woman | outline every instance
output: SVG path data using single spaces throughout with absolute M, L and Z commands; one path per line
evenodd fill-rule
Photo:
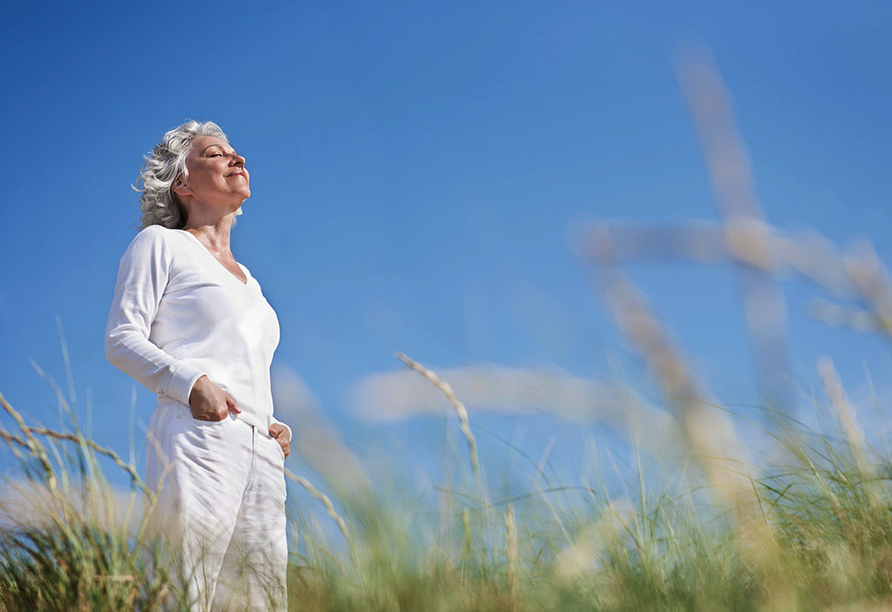
M 140 174 L 142 229 L 130 244 L 121 261 L 105 339 L 107 360 L 159 395 L 149 426 L 146 461 L 147 480 L 157 493 L 165 532 L 173 536 L 183 564 L 185 586 L 196 610 L 229 609 L 248 610 L 285 608 L 286 546 L 284 460 L 290 452 L 291 430 L 273 417 L 269 367 L 280 335 L 276 315 L 247 268 L 237 262 L 230 251 L 230 230 L 243 202 L 251 195 L 245 159 L 236 153 L 217 124 L 190 121 L 168 132 L 147 159 Z

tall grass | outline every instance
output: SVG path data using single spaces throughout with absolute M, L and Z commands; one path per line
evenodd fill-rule
M 372 610 L 744 610 L 879 609 L 890 603 L 892 547 L 892 492 L 887 459 L 863 446 L 854 448 L 844 435 L 811 431 L 802 426 L 776 436 L 787 452 L 783 462 L 753 470 L 751 497 L 760 510 L 761 525 L 743 524 L 733 508 L 709 502 L 716 494 L 704 473 L 681 480 L 685 484 L 648 493 L 642 485 L 630 499 L 610 500 L 601 492 L 581 487 L 550 494 L 561 499 L 528 498 L 508 504 L 463 496 L 445 534 L 426 524 L 415 538 L 405 537 L 412 525 L 393 521 L 393 511 L 379 504 L 354 517 L 353 557 L 341 563 L 323 554 L 292 570 L 291 595 L 294 609 L 325 610 L 367 609 Z M 426 513 L 420 510 L 407 520 L 424 522 Z
M 0 430 L 0 437 L 19 460 L 23 478 L 3 483 L 8 494 L 0 508 L 0 610 L 70 610 L 187 609 L 187 601 L 172 588 L 176 562 L 149 534 L 153 497 L 135 471 L 112 450 L 103 448 L 83 436 L 78 429 L 74 434 L 27 426 L 22 416 L 0 394 L 0 404 L 19 426 L 19 434 Z M 96 456 L 105 455 L 130 476 L 134 489 L 124 505 L 115 497 Z
M 888 459 L 844 434 L 842 421 L 838 431 L 822 433 L 791 425 L 775 435 L 786 451 L 783 462 L 754 471 L 752 494 L 771 539 L 748 538 L 732 508 L 714 503 L 706 474 L 694 468 L 674 486 L 657 487 L 648 477 L 646 461 L 630 482 L 628 498 L 609 499 L 604 492 L 582 485 L 500 501 L 492 491 L 480 498 L 471 472 L 468 492 L 452 494 L 444 528 L 442 509 L 418 505 L 407 513 L 382 498 L 356 498 L 347 493 L 291 516 L 301 535 L 288 572 L 291 610 L 762 610 L 827 609 L 844 606 L 880 608 L 892 601 L 892 484 Z M 4 441 L 18 452 L 29 483 L 42 494 L 43 511 L 24 524 L 5 524 L 0 533 L 0 610 L 161 610 L 187 607 L 176 591 L 170 555 L 146 536 L 144 514 L 135 500 L 150 500 L 134 478 L 134 507 L 122 518 L 95 456 L 107 452 L 79 436 L 29 428 L 21 418 L 21 432 L 3 434 Z M 767 546 L 771 559 L 749 548 Z M 47 440 L 73 447 L 65 452 Z M 18 414 L 2 399 L 8 414 Z

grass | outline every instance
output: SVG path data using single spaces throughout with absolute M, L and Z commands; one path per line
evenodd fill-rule
M 375 505 L 351 522 L 354 549 L 350 564 L 342 565 L 322 555 L 292 572 L 290 590 L 294 610 L 759 610 L 882 609 L 891 604 L 892 490 L 888 461 L 863 447 L 853 448 L 845 437 L 799 429 L 777 438 L 787 451 L 787 463 L 763 469 L 752 481 L 751 497 L 761 512 L 744 523 L 734 509 L 706 501 L 720 497 L 701 473 L 688 478 L 675 490 L 646 494 L 644 473 L 635 499 L 611 501 L 598 492 L 581 487 L 559 492 L 557 500 L 534 496 L 528 503 L 503 505 L 464 497 L 467 506 L 450 517 L 450 528 L 444 535 L 428 524 L 427 537 L 406 539 L 407 524 L 388 522 L 386 509 Z
M 892 604 L 892 475 L 889 460 L 844 433 L 843 419 L 835 434 L 788 428 L 775 438 L 785 451 L 785 463 L 766 467 L 752 477 L 751 497 L 759 514 L 744 518 L 715 492 L 705 471 L 691 464 L 675 485 L 658 488 L 646 472 L 648 462 L 642 461 L 629 484 L 629 498 L 613 499 L 587 486 L 558 487 L 501 503 L 492 492 L 481 492 L 483 477 L 479 464 L 468 474 L 469 494 L 450 495 L 446 510 L 419 503 L 406 513 L 372 493 L 364 497 L 343 494 L 333 500 L 302 479 L 294 479 L 321 500 L 316 514 L 306 509 L 291 516 L 302 542 L 289 569 L 290 610 L 761 610 L 882 609 Z M 188 607 L 173 586 L 175 575 L 169 554 L 147 535 L 145 514 L 135 500 L 149 500 L 135 471 L 115 455 L 111 459 L 133 479 L 132 503 L 122 520 L 120 499 L 115 504 L 96 456 L 113 454 L 78 435 L 30 427 L 4 399 L 1 404 L 19 425 L 18 433 L 3 432 L 3 439 L 18 455 L 30 491 L 40 490 L 46 510 L 26 524 L 6 525 L 0 532 L 0 610 L 162 610 Z M 412 367 L 461 404 L 434 373 L 411 361 Z M 470 435 L 471 426 L 465 412 L 461 430 Z

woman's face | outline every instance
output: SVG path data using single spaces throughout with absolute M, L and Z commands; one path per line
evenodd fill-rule
M 249 174 L 245 167 L 245 159 L 237 154 L 231 146 L 220 138 L 209 136 L 199 136 L 193 140 L 192 147 L 186 159 L 188 177 L 186 185 L 177 189 L 177 193 L 183 196 L 191 195 L 196 201 L 206 204 L 234 205 L 237 209 L 250 195 Z

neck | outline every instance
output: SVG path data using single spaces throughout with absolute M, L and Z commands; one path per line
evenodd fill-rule
M 207 247 L 214 252 L 220 254 L 230 252 L 230 236 L 232 224 L 236 216 L 235 211 L 217 219 L 204 219 L 199 215 L 194 216 L 190 214 L 186 223 L 182 229 L 193 234 Z

